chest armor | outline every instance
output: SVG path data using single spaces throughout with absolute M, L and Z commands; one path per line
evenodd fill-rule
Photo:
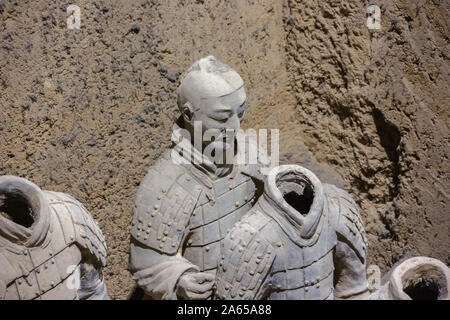
M 268 233 L 276 249 L 276 257 L 273 263 L 271 271 L 271 284 L 272 292 L 268 298 L 278 300 L 282 299 L 295 300 L 316 300 L 333 299 L 333 276 L 334 272 L 333 253 L 337 240 L 334 217 L 328 213 L 328 205 L 325 206 L 316 231 L 315 236 L 301 244 L 293 241 L 285 234 L 273 220 L 264 228 Z M 273 236 L 275 233 L 280 240 L 277 241 Z M 274 229 L 279 231 L 274 233 Z
M 189 232 L 183 247 L 183 256 L 196 265 L 203 271 L 213 270 L 217 268 L 219 258 L 222 254 L 221 249 L 221 242 L 227 233 L 237 221 L 239 221 L 251 208 L 254 201 L 256 188 L 252 179 L 236 168 L 230 175 L 213 181 L 209 180 L 205 177 L 196 177 L 202 181 L 202 191 L 196 206 L 191 216 L 189 223 Z
M 69 300 L 78 299 L 77 291 L 80 283 L 78 268 L 82 260 L 80 247 L 84 248 L 100 261 L 103 265 L 106 257 L 106 251 L 101 233 L 95 223 L 83 208 L 70 197 L 62 193 L 50 192 L 45 192 L 46 197 L 49 201 L 49 220 L 50 226 L 44 243 L 38 247 L 29 247 L 13 244 L 8 245 L 0 250 L 0 265 L 2 269 L 0 274 L 5 286 L 4 300 L 29 300 L 33 299 L 50 300 Z

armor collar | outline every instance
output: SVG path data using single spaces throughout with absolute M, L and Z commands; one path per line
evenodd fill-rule
M 0 200 L 3 195 L 18 195 L 26 200 L 33 212 L 33 219 L 34 221 L 30 227 L 26 227 L 12 221 L 0 215 L 0 244 L 5 246 L 7 245 L 13 248 L 18 246 L 33 247 L 40 246 L 46 238 L 50 225 L 50 218 L 48 201 L 45 198 L 41 189 L 33 183 L 25 179 L 13 176 L 0 176 Z
M 264 194 L 258 201 L 259 207 L 275 220 L 289 237 L 295 242 L 302 246 L 313 244 L 317 240 L 323 222 L 324 196 L 322 184 L 319 180 L 312 172 L 305 168 L 297 165 L 285 165 L 273 168 L 265 178 Z M 285 200 L 285 196 L 290 193 L 294 193 L 298 195 L 310 193 L 312 200 L 308 208 L 302 209 L 306 212 L 300 212 L 292 206 Z

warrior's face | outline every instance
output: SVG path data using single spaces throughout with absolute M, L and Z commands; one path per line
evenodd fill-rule
M 200 105 L 196 112 L 194 112 L 193 121 L 201 121 L 203 136 L 203 145 L 214 144 L 216 148 L 221 148 L 225 149 L 233 147 L 236 133 L 240 128 L 240 124 L 243 118 L 245 111 L 246 94 L 244 88 L 242 87 L 237 90 L 229 94 L 219 97 L 201 98 Z M 209 137 L 208 132 L 214 134 L 214 130 L 221 133 L 220 137 L 215 136 L 212 140 Z

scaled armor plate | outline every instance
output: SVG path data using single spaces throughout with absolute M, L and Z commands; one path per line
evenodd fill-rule
M 60 300 L 77 299 L 77 286 L 78 280 L 75 273 L 82 259 L 88 258 L 101 266 L 105 266 L 106 260 L 106 244 L 100 229 L 81 203 L 66 194 L 54 192 L 42 191 L 43 197 L 48 200 L 49 228 L 44 241 L 39 247 L 28 247 L 9 242 L 0 251 L 0 277 L 4 285 L 3 299 L 23 300 L 36 299 L 56 299 Z
M 240 167 L 236 166 L 232 172 L 225 177 L 214 180 L 192 165 L 181 166 L 172 162 L 170 158 L 170 151 L 166 151 L 156 164 L 152 166 L 140 186 L 136 199 L 135 212 L 132 221 L 131 233 L 134 239 L 151 248 L 163 253 L 170 255 L 181 252 L 184 257 L 197 266 L 203 271 L 216 269 L 221 251 L 220 242 L 225 236 L 228 230 L 246 213 L 250 210 L 255 194 L 255 185 L 251 177 L 242 173 Z
M 297 212 L 285 202 L 283 206 L 267 189 L 267 181 L 264 195 L 260 197 L 248 215 L 235 225 L 232 230 L 223 241 L 224 252 L 217 275 L 217 287 L 216 296 L 220 299 L 272 299 L 279 300 L 334 299 L 334 266 L 333 255 L 340 234 L 361 251 L 358 254 L 365 258 L 365 237 L 357 207 L 348 194 L 332 186 L 324 185 L 324 188 L 317 179 L 312 182 L 317 211 L 310 210 L 307 214 L 298 217 L 304 223 L 296 225 L 295 218 L 292 213 Z M 316 226 L 308 231 L 308 237 L 301 236 L 307 226 Z M 288 220 L 289 214 L 283 207 L 292 212 Z

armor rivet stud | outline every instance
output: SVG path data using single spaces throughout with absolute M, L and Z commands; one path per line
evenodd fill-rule
M 242 292 L 241 290 L 239 293 L 239 297 L 240 295 L 242 297 L 244 294 L 243 290 Z
M 191 243 L 192 245 L 192 239 L 189 239 L 187 243 L 190 245 Z
M 50 250 L 49 255 L 52 256 L 53 254 L 52 250 L 51 252 Z M 83 236 L 86 237 L 86 235 Z
M 23 252 L 23 255 L 27 256 L 25 255 L 27 255 L 27 251 L 25 249 Z
M 305 289 L 305 292 L 308 292 L 309 288 L 307 287 L 305 287 L 304 291 Z
M 248 199 L 247 195 L 246 197 L 245 195 L 244 200 L 247 201 Z
M 159 244 L 161 245 L 158 247 L 162 249 L 163 248 L 163 244 Z
M 53 287 L 54 287 L 55 284 L 53 280 L 51 283 L 52 288 Z
M 280 241 L 277 245 L 279 246 L 277 247 L 281 247 L 282 245 L 282 243 Z
M 23 281 L 19 280 L 16 282 L 20 285 L 23 283 L 21 282 Z
M 309 286 L 310 282 L 309 284 L 309 281 L 306 281 L 305 284 L 307 286 Z
M 239 202 L 237 200 L 235 203 L 236 208 L 237 207 L 239 206 Z
M 208 252 L 210 249 L 209 245 L 208 247 L 207 245 L 205 248 L 205 252 L 206 250 Z
M 40 273 L 40 270 L 38 269 L 36 269 L 36 273 Z
M 164 231 L 164 235 L 167 236 L 168 235 L 168 231 Z
M 151 215 L 153 217 L 155 217 L 156 213 L 157 212 L 152 212 Z
M 148 236 L 146 236 L 145 235 L 144 240 L 147 240 L 148 238 Z
M 243 250 L 243 248 L 241 247 L 239 247 L 238 251 L 241 253 Z
M 155 211 L 156 210 L 160 208 L 159 207 L 156 203 L 154 206 Z
M 319 288 L 320 286 L 320 284 L 318 282 L 316 285 L 316 288 Z
M 251 273 L 249 274 L 253 276 L 255 272 L 252 270 L 248 273 Z
M 148 226 L 150 229 L 152 226 L 152 225 L 149 221 Z
M 229 186 L 229 189 L 233 189 L 233 185 L 231 183 Z
M 51 260 L 51 264 L 55 264 L 55 261 L 53 260 Z

